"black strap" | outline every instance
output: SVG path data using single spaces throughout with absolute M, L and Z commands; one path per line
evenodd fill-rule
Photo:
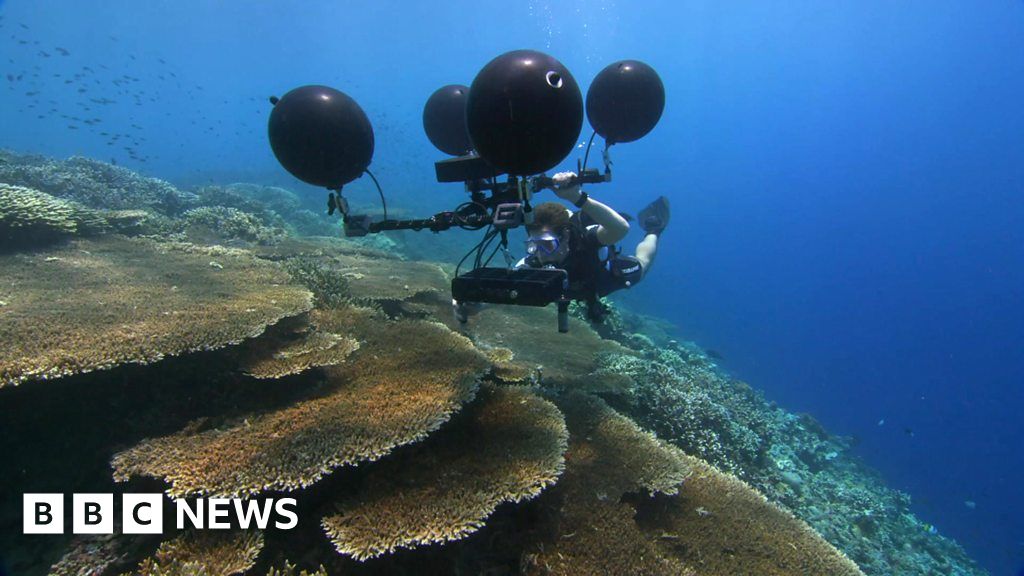
M 589 195 L 585 191 L 581 191 L 580 196 L 573 204 L 578 208 L 582 208 L 589 199 Z

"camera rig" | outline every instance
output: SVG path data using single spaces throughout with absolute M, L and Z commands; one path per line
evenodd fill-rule
M 514 270 L 508 247 L 508 230 L 533 222 L 532 193 L 556 186 L 554 180 L 542 174 L 560 164 L 573 150 L 581 131 L 584 113 L 594 130 L 573 183 L 586 184 L 611 181 L 609 147 L 614 144 L 632 142 L 646 135 L 659 122 L 665 103 L 664 86 L 654 69 L 638 60 L 622 60 L 606 66 L 592 81 L 584 104 L 581 91 L 569 70 L 557 59 L 536 50 L 512 50 L 493 59 L 480 70 L 470 86 L 451 84 L 435 90 L 424 107 L 423 120 L 426 136 L 439 151 L 456 158 L 435 163 L 438 182 L 463 182 L 471 198 L 454 209 L 421 219 L 389 219 L 383 191 L 369 167 L 374 151 L 374 130 L 365 112 L 352 97 L 332 87 L 312 84 L 294 88 L 280 98 L 270 97 L 272 109 L 268 123 L 268 138 L 275 156 L 282 166 L 301 181 L 329 190 L 328 213 L 341 212 L 346 236 L 360 236 L 392 230 L 485 230 L 483 238 L 459 261 L 452 287 L 456 316 L 465 323 L 468 304 L 478 302 L 542 306 L 554 302 L 558 303 L 560 332 L 568 330 L 568 274 L 564 269 Z M 351 213 L 341 187 L 367 173 L 379 191 L 383 207 L 383 220 Z M 585 168 L 595 134 L 604 138 L 604 173 Z M 505 251 L 505 268 L 487 267 L 499 249 Z M 463 263 L 475 253 L 471 272 L 459 274 Z M 502 174 L 509 174 L 504 183 L 497 180 Z M 498 244 L 484 257 L 496 239 Z
M 481 157 L 473 154 L 435 162 L 435 170 L 438 183 L 463 182 L 470 199 L 450 211 L 443 211 L 422 219 L 387 219 L 384 199 L 385 213 L 383 220 L 375 220 L 372 216 L 351 214 L 340 188 L 331 191 L 328 200 L 328 214 L 340 211 L 346 237 L 359 237 L 387 231 L 404 230 L 441 232 L 454 228 L 473 231 L 486 229 L 484 236 L 459 262 L 452 284 L 452 293 L 455 315 L 460 323 L 468 322 L 468 309 L 475 303 L 492 303 L 542 307 L 555 302 L 558 308 L 558 327 L 560 332 L 568 332 L 568 307 L 570 300 L 566 294 L 569 280 L 567 271 L 555 268 L 515 270 L 508 248 L 508 231 L 532 222 L 532 208 L 530 203 L 535 192 L 554 188 L 556 182 L 549 176 L 518 177 L 510 175 L 502 182 L 497 171 Z M 604 171 L 579 165 L 570 184 L 594 184 L 612 181 L 611 161 L 606 147 L 603 156 L 605 166 Z M 505 251 L 505 267 L 487 267 L 499 249 Z M 470 272 L 460 274 L 462 266 L 469 257 L 476 254 Z M 483 257 L 496 239 L 497 243 L 488 257 Z

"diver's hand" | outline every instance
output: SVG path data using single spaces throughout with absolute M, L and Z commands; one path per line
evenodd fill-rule
M 579 200 L 581 193 L 579 184 L 576 178 L 576 174 L 572 172 L 562 172 L 554 175 L 552 179 L 554 183 L 553 190 L 556 195 L 560 198 L 574 203 Z

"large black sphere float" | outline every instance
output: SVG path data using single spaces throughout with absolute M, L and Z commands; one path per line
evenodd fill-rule
M 469 92 L 469 86 L 453 84 L 441 87 L 433 93 L 424 106 L 423 115 L 423 124 L 425 133 L 432 144 L 438 149 L 446 154 L 457 156 L 465 155 L 473 149 L 466 126 L 466 104 Z
M 374 133 L 367 116 L 355 100 L 342 92 L 326 86 L 308 85 L 291 90 L 279 99 L 272 99 L 274 106 L 270 116 L 268 130 L 271 147 L 280 164 L 298 179 L 316 186 L 337 189 L 361 176 L 371 162 L 374 149 Z
M 583 109 L 581 92 L 572 75 L 558 60 L 541 52 L 529 50 L 516 50 L 494 58 L 480 71 L 470 86 L 466 112 L 467 129 L 474 148 L 483 159 L 502 172 L 522 176 L 540 173 L 555 167 L 573 150 L 582 126 Z
M 622 60 L 605 67 L 595 78 L 588 90 L 586 101 L 586 113 L 591 126 L 610 144 L 632 142 L 648 134 L 660 120 L 665 104 L 665 95 L 663 83 L 655 70 L 645 63 L 635 60 Z

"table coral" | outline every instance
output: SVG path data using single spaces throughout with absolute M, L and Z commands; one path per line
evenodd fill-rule
M 258 260 L 244 252 L 207 249 L 193 246 L 111 236 L 96 240 L 82 240 L 51 250 L 0 256 L 0 298 L 8 304 L 0 309 L 0 386 L 36 379 L 47 379 L 116 366 L 125 363 L 150 363 L 167 356 L 191 351 L 215 349 L 260 334 L 265 327 L 285 317 L 301 314 L 312 306 L 311 293 L 291 283 L 289 276 L 275 264 Z
M 323 518 L 323 527 L 339 552 L 361 560 L 392 552 L 396 549 L 460 539 L 478 530 L 501 502 L 517 502 L 532 498 L 557 479 L 562 470 L 568 434 L 561 414 L 551 403 L 540 398 L 526 388 L 487 386 L 473 405 L 456 421 L 405 456 L 386 461 L 371 471 L 361 491 L 350 495 L 339 504 L 338 512 Z
M 338 466 L 378 459 L 398 446 L 418 441 L 437 429 L 476 392 L 477 380 L 487 367 L 486 361 L 467 339 L 438 324 L 419 321 L 389 321 L 369 309 L 332 310 L 332 317 L 317 320 L 325 330 L 358 338 L 361 347 L 346 364 L 324 369 L 330 391 L 276 411 L 253 415 L 224 428 L 205 430 L 189 428 L 172 435 L 148 440 L 113 457 L 114 479 L 124 481 L 137 474 L 165 478 L 171 484 L 166 492 L 176 497 L 198 494 L 225 496 L 250 496 L 266 490 L 288 490 L 311 485 Z
M 264 546 L 263 534 L 259 531 L 217 531 L 208 530 L 202 531 L 189 531 L 161 544 L 152 558 L 144 559 L 136 571 L 121 576 L 233 576 L 245 573 L 254 566 L 257 559 Z

